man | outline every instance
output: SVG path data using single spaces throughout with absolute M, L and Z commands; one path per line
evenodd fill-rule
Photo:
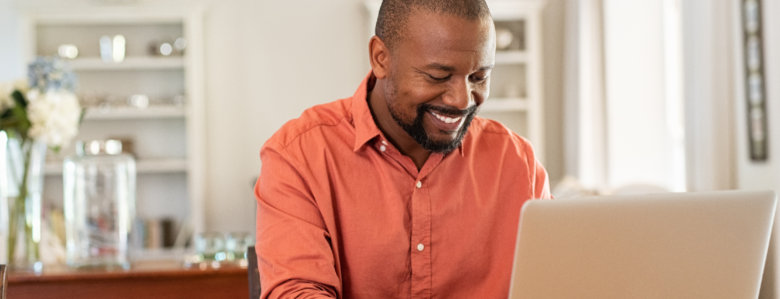
M 285 124 L 261 149 L 262 171 L 255 189 L 258 203 L 257 226 L 257 249 L 263 298 L 505 298 L 508 293 L 520 207 L 529 198 L 550 198 L 545 169 L 536 161 L 530 143 L 495 121 L 475 117 L 478 107 L 488 98 L 490 74 L 494 64 L 495 36 L 492 19 L 484 0 L 385 0 L 381 7 L 375 35 L 368 44 L 372 70 L 352 97 L 308 109 L 297 119 Z

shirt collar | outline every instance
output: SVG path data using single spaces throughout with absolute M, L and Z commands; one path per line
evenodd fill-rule
M 371 71 L 369 74 L 365 77 L 352 98 L 352 109 L 353 121 L 355 129 L 355 138 L 354 151 L 358 151 L 365 144 L 376 137 L 381 135 L 381 132 L 376 125 L 370 110 L 367 99 L 369 85 L 372 89 L 376 79 Z
M 371 70 L 368 75 L 363 80 L 357 90 L 352 97 L 352 109 L 353 121 L 355 128 L 355 142 L 353 150 L 356 152 L 364 146 L 364 145 L 378 136 L 384 136 L 376 124 L 371 113 L 368 102 L 368 97 L 369 86 L 372 90 L 376 80 L 376 78 Z M 464 143 L 468 140 L 468 132 L 457 150 L 460 156 L 464 156 Z

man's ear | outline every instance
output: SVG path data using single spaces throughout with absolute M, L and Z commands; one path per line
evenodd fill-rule
M 369 55 L 372 71 L 375 77 L 379 79 L 383 79 L 387 77 L 390 59 L 390 55 L 389 50 L 384 42 L 377 36 L 373 36 L 369 42 Z

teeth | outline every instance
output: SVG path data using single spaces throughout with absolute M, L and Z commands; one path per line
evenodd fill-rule
M 447 117 L 442 116 L 437 114 L 433 112 L 431 112 L 435 117 L 442 121 L 446 123 L 455 123 L 459 121 L 462 117 L 453 118 Z

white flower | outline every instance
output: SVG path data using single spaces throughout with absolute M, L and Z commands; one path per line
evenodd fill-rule
M 81 108 L 76 97 L 73 93 L 63 90 L 51 91 L 45 93 L 41 93 L 36 90 L 31 90 L 27 95 L 28 101 L 27 114 L 30 121 L 31 125 L 28 135 L 33 138 L 41 141 L 45 143 L 50 147 L 57 147 L 61 148 L 66 147 L 69 143 L 78 133 L 78 124 L 81 112 Z

